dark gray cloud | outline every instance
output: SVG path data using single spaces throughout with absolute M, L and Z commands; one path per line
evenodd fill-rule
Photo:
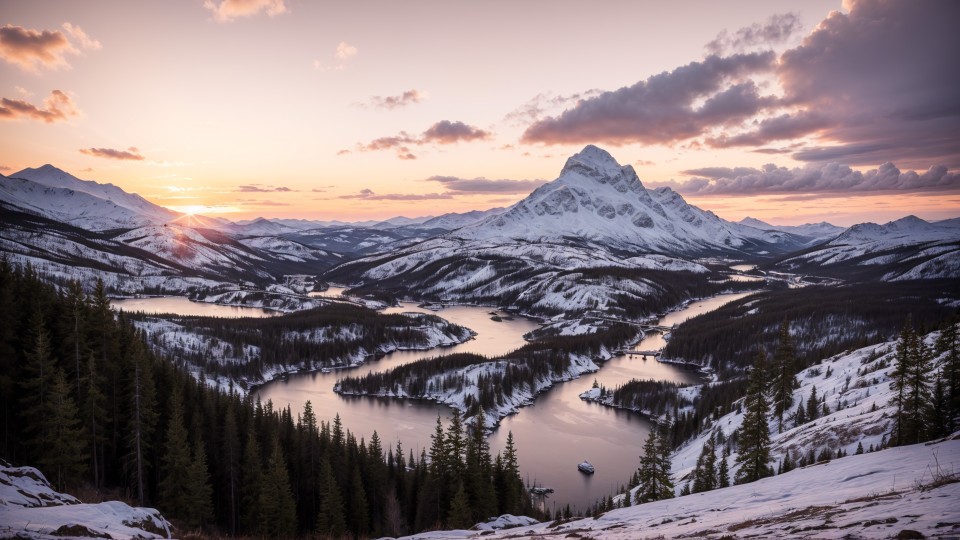
M 60 90 L 53 90 L 45 100 L 42 108 L 23 100 L 4 98 L 0 101 L 0 120 L 7 120 L 28 119 L 42 121 L 48 123 L 63 121 L 80 114 L 70 97 Z
M 454 144 L 460 142 L 467 142 L 487 140 L 493 135 L 479 128 L 457 121 L 442 120 L 432 125 L 418 137 L 412 135 L 404 131 L 395 136 L 380 137 L 368 143 L 356 145 L 359 151 L 371 151 L 394 150 L 398 158 L 402 160 L 414 160 L 418 157 L 412 153 L 409 146 L 420 146 L 428 144 Z
M 281 192 L 292 192 L 293 190 L 287 187 L 283 186 L 274 187 L 261 184 L 251 184 L 247 185 L 241 185 L 237 187 L 236 192 L 258 193 Z
M 377 194 L 369 189 L 365 188 L 356 194 L 338 196 L 339 199 L 370 200 L 373 201 L 387 200 L 394 201 L 416 201 L 429 200 L 450 199 L 454 198 L 451 194 L 447 193 L 411 194 Z
M 136 147 L 130 147 L 125 150 L 120 150 L 108 148 L 88 148 L 78 150 L 83 154 L 96 157 L 119 160 L 124 160 L 141 161 L 145 159 Z
M 773 98 L 761 96 L 755 83 L 745 79 L 730 85 L 731 80 L 738 80 L 749 75 L 772 71 L 775 56 L 772 52 L 737 54 L 727 57 L 712 56 L 651 77 L 630 86 L 582 100 L 558 116 L 539 120 L 528 127 L 522 137 L 522 142 L 551 144 L 604 142 L 610 144 L 642 143 L 647 144 L 670 143 L 698 136 L 706 129 L 742 121 L 777 103 Z
M 422 102 L 423 97 L 417 89 L 412 89 L 395 96 L 372 96 L 368 105 L 378 108 L 391 110 L 404 107 Z
M 443 120 L 434 124 L 424 132 L 421 139 L 421 143 L 454 144 L 462 141 L 465 142 L 490 139 L 491 134 L 479 128 L 471 126 L 459 121 L 453 121 Z
M 450 176 L 437 176 L 428 177 L 428 181 L 438 182 L 451 191 L 465 193 L 527 193 L 544 184 L 546 180 L 522 180 L 500 179 L 489 179 L 481 177 L 469 179 Z
M 732 51 L 741 52 L 752 47 L 760 46 L 765 48 L 784 42 L 801 30 L 802 26 L 799 16 L 793 13 L 773 14 L 765 23 L 756 23 L 750 26 L 742 28 L 731 34 L 723 30 L 717 37 L 705 46 L 707 53 L 715 55 L 722 55 Z
M 759 169 L 743 167 L 732 168 L 712 167 L 683 171 L 694 177 L 682 182 L 674 182 L 667 184 L 684 193 L 703 195 L 755 195 L 785 193 L 867 193 L 881 191 L 914 192 L 919 191 L 960 191 L 960 174 L 949 172 L 946 166 L 936 165 L 921 173 L 913 171 L 902 171 L 889 161 L 876 169 L 861 172 L 836 163 L 812 164 L 790 169 L 768 164 Z

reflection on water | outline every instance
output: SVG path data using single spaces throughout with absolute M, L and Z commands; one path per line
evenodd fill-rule
M 600 498 L 618 491 L 639 464 L 639 455 L 650 426 L 647 420 L 635 413 L 612 409 L 580 400 L 578 395 L 590 388 L 595 378 L 610 389 L 633 378 L 695 383 L 699 379 L 695 373 L 639 356 L 619 356 L 604 363 L 598 373 L 558 385 L 537 398 L 535 403 L 504 419 L 489 440 L 494 454 L 504 448 L 508 432 L 512 430 L 524 479 L 557 490 L 546 499 L 551 510 L 567 504 L 584 509 Z M 330 421 L 337 413 L 357 437 L 368 439 L 375 429 L 387 446 L 401 439 L 405 452 L 411 448 L 418 457 L 422 448 L 428 449 L 438 414 L 446 421 L 450 411 L 444 406 L 422 401 L 341 396 L 331 391 L 338 378 L 346 376 L 360 376 L 373 371 L 386 370 L 424 358 L 459 352 L 498 356 L 516 349 L 526 343 L 521 336 L 537 327 L 536 323 L 519 317 L 499 322 L 491 320 L 491 308 L 456 306 L 443 309 L 436 314 L 450 321 L 470 328 L 478 334 L 474 339 L 456 346 L 426 351 L 398 351 L 355 368 L 296 375 L 266 384 L 257 391 L 262 401 L 271 400 L 276 408 L 290 407 L 295 416 L 309 399 L 319 419 Z M 168 297 L 114 301 L 122 309 L 225 316 L 269 316 L 269 312 L 248 308 L 237 308 L 190 302 L 184 298 Z M 685 309 L 667 314 L 658 324 L 668 327 L 751 293 L 737 293 L 692 302 Z M 651 332 L 636 347 L 637 351 L 661 349 L 665 343 L 659 332 Z M 413 312 L 434 313 L 408 303 L 400 307 L 388 308 L 387 313 Z M 579 472 L 576 465 L 585 458 L 596 466 L 596 474 L 587 476 Z M 342 288 L 332 288 L 318 295 L 339 296 Z
M 188 316 L 204 316 L 238 318 L 243 317 L 267 317 L 279 315 L 279 312 L 260 308 L 231 306 L 200 302 L 194 302 L 185 297 L 178 296 L 112 299 L 110 300 L 113 307 L 129 312 L 141 311 L 145 313 L 170 313 Z

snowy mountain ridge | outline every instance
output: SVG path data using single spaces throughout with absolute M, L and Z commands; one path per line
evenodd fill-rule
M 538 188 L 527 197 L 501 213 L 455 231 L 447 236 L 465 240 L 505 240 L 535 242 L 564 242 L 572 238 L 614 249 L 653 251 L 673 255 L 713 251 L 730 252 L 762 245 L 787 249 L 801 244 L 791 235 L 775 231 L 764 231 L 723 220 L 711 212 L 690 205 L 676 192 L 668 188 L 646 190 L 631 165 L 622 166 L 606 151 L 589 144 L 580 152 L 568 158 L 558 178 Z
M 820 242 L 833 238 L 846 230 L 842 227 L 831 224 L 825 221 L 794 226 L 782 225 L 773 225 L 764 221 L 750 217 L 746 217 L 737 223 L 762 230 L 777 230 L 811 238 L 813 243 Z

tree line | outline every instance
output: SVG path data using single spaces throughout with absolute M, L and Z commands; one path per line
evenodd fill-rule
M 499 512 L 530 513 L 529 498 L 525 497 L 512 444 L 502 455 L 491 456 L 485 440 L 459 423 L 458 414 L 428 454 L 405 452 L 400 442 L 385 446 L 375 431 L 366 442 L 349 431 L 337 416 L 331 421 L 320 420 L 309 402 L 301 413 L 209 388 L 149 349 L 142 335 L 125 315 L 115 316 L 101 282 L 89 296 L 74 282 L 61 291 L 42 282 L 31 268 L 14 268 L 0 260 L 0 404 L 3 424 L 0 457 L 12 463 L 38 466 L 58 489 L 73 491 L 89 502 L 119 497 L 138 505 L 155 505 L 183 531 L 201 529 L 216 535 L 355 537 L 398 535 L 485 519 Z
M 941 300 L 960 296 L 960 281 L 955 279 L 865 283 L 840 286 L 812 286 L 763 292 L 726 304 L 718 309 L 691 319 L 676 328 L 663 353 L 666 357 L 680 359 L 712 367 L 722 379 L 733 378 L 746 371 L 750 364 L 749 360 L 761 346 L 773 351 L 776 346 L 781 321 L 786 318 L 791 321 L 791 332 L 799 344 L 796 351 L 798 368 L 802 369 L 823 358 L 851 349 L 890 339 L 897 335 L 905 312 L 912 313 L 915 322 L 926 327 L 931 327 L 951 315 L 953 311 Z
M 274 317 L 256 318 L 234 318 L 167 315 L 160 316 L 137 313 L 127 315 L 130 320 L 142 323 L 160 319 L 175 323 L 181 328 L 176 331 L 199 336 L 203 343 L 187 339 L 174 339 L 158 332 L 148 338 L 150 343 L 178 361 L 200 368 L 202 373 L 214 377 L 223 376 L 233 380 L 261 380 L 264 370 L 276 366 L 303 366 L 307 369 L 318 369 L 325 366 L 342 365 L 362 351 L 376 351 L 384 344 L 413 348 L 429 346 L 429 339 L 425 326 L 431 326 L 464 339 L 469 336 L 469 330 L 430 314 L 411 316 L 396 314 L 382 314 L 368 308 L 345 303 L 331 303 L 324 306 Z M 214 354 L 213 343 L 220 344 L 225 354 Z

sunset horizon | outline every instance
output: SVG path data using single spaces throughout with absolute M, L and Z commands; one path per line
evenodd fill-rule
M 277 0 L 223 1 L 153 6 L 4 3 L 1 36 L 0 175 L 49 163 L 82 179 L 114 184 L 166 208 L 240 220 L 262 217 L 352 221 L 433 215 L 510 206 L 559 174 L 566 159 L 590 143 L 606 149 L 623 165 L 632 165 L 646 188 L 671 187 L 693 204 L 734 222 L 749 216 L 783 226 L 825 221 L 838 225 L 889 221 L 911 214 L 933 221 L 960 215 L 960 123 L 953 105 L 958 83 L 947 16 L 890 2 L 739 3 L 732 8 L 695 4 L 703 16 L 689 21 L 688 7 L 624 2 L 591 12 L 591 25 L 580 24 L 581 5 L 530 3 L 518 9 L 495 3 L 480 9 L 436 3 L 409 9 L 384 2 L 374 12 Z

